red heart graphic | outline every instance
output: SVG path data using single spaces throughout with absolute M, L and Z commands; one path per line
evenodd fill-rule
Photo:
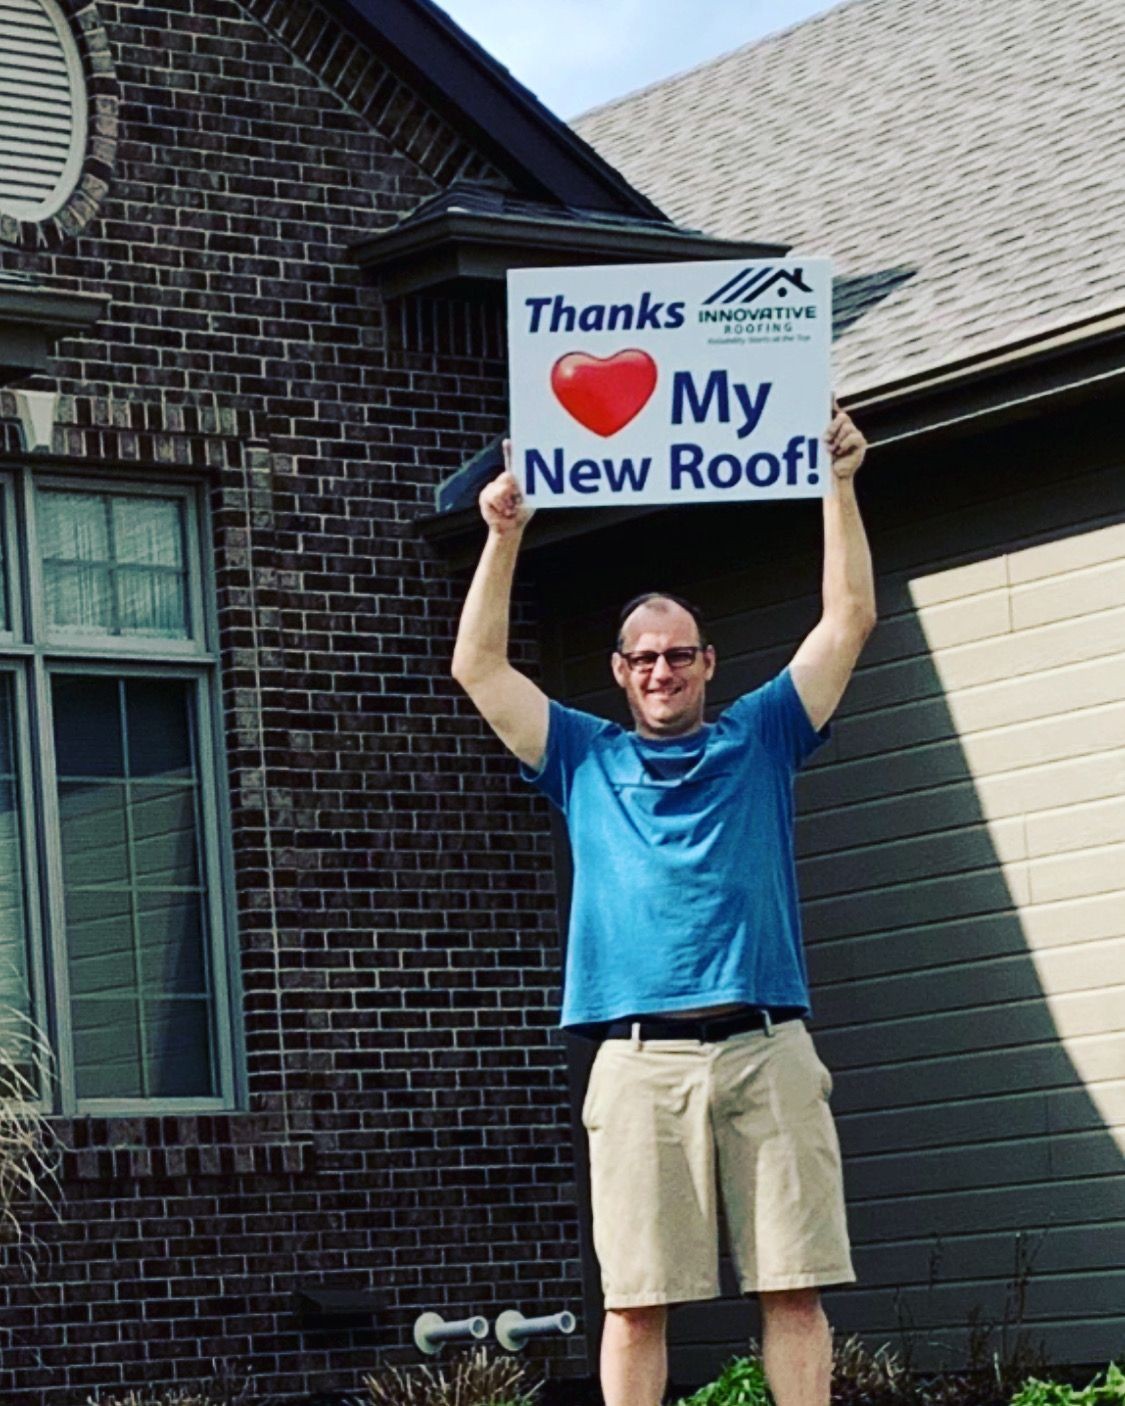
M 599 358 L 583 352 L 568 353 L 557 360 L 551 371 L 551 384 L 554 395 L 566 411 L 583 426 L 604 437 L 612 436 L 635 418 L 651 397 L 657 382 L 657 367 L 652 358 L 642 349 L 625 349 L 607 358 Z

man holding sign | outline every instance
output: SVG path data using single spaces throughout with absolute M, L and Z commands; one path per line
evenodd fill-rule
M 728 707 L 713 725 L 704 721 L 705 688 L 717 665 L 696 610 L 659 592 L 628 603 L 610 663 L 634 718 L 633 732 L 550 700 L 507 660 L 510 595 L 519 546 L 532 510 L 510 466 L 479 495 L 489 534 L 462 613 L 453 663 L 454 676 L 532 781 L 565 813 L 575 862 L 562 1025 L 601 1039 L 582 1113 L 589 1134 L 594 1231 L 607 1309 L 600 1370 L 606 1406 L 659 1406 L 667 1377 L 666 1305 L 718 1296 L 716 1170 L 742 1289 L 760 1294 L 766 1370 L 777 1406 L 828 1406 L 832 1345 L 817 1286 L 853 1281 L 837 1141 L 827 1100 L 832 1084 L 802 1021 L 809 1008 L 798 915 L 793 848 L 792 775 L 824 736 L 875 619 L 872 565 L 853 487 L 867 444 L 848 416 L 837 409 L 826 435 L 833 484 L 824 499 L 823 614 L 782 674 Z

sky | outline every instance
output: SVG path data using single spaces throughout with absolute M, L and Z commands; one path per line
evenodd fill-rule
M 447 13 L 559 116 L 570 119 L 592 108 L 832 8 L 839 0 L 436 0 Z

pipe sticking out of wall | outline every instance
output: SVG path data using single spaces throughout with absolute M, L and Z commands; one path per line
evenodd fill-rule
M 501 1345 L 511 1351 L 520 1351 L 530 1338 L 552 1335 L 558 1333 L 569 1335 L 575 1331 L 576 1320 L 573 1314 L 565 1310 L 546 1316 L 527 1318 L 519 1311 L 513 1309 L 501 1313 L 496 1322 L 496 1336 Z
M 468 1342 L 482 1339 L 488 1335 L 488 1321 L 483 1315 L 475 1315 L 462 1320 L 447 1322 L 436 1312 L 425 1312 L 415 1320 L 413 1334 L 415 1344 L 420 1351 L 427 1355 L 436 1355 L 447 1342 Z

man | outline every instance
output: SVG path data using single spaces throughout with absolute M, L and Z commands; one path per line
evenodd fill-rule
M 852 1279 L 837 1142 L 827 1101 L 831 1083 L 803 1024 L 808 1005 L 793 861 L 792 773 L 822 740 L 876 617 L 871 560 L 853 486 L 867 443 L 837 406 L 826 435 L 834 488 L 824 501 L 823 614 L 782 673 L 705 724 L 705 689 L 717 664 L 693 606 L 656 592 L 627 605 L 610 665 L 635 720 L 632 732 L 551 701 L 507 660 L 510 595 L 517 554 L 531 511 L 508 467 L 479 497 L 489 534 L 463 609 L 452 672 L 522 769 L 566 814 L 574 857 L 574 884 L 562 1023 L 601 1037 L 582 1112 L 589 1135 L 594 1232 L 607 1308 L 600 1369 L 606 1406 L 659 1406 L 666 1383 L 666 1305 L 718 1296 L 716 1171 L 742 1289 L 760 1296 L 765 1368 L 777 1406 L 828 1406 L 832 1343 L 817 1289 Z

